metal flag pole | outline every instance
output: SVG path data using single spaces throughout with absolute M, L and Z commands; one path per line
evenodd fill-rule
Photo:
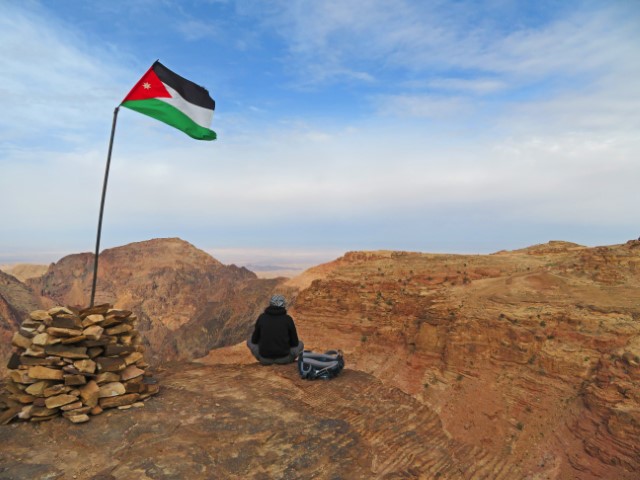
M 90 303 L 89 307 L 93 307 L 94 303 L 95 294 L 97 279 L 98 264 L 100 243 L 102 223 L 107 186 L 112 150 L 114 137 L 119 106 L 114 109 L 114 112 L 109 147 L 102 192 L 97 233 L 96 245 L 95 249 L 92 287 Z

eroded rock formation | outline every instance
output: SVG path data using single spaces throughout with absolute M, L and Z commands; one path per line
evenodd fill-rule
M 111 303 L 117 308 L 131 310 L 139 317 L 138 327 L 148 347 L 148 360 L 153 364 L 202 356 L 212 348 L 237 342 L 247 336 L 255 319 L 274 289 L 281 284 L 282 279 L 260 280 L 255 274 L 244 268 L 225 266 L 206 253 L 179 239 L 156 239 L 105 250 L 100 255 L 95 303 Z M 42 278 L 29 280 L 29 285 L 39 294 L 60 304 L 86 306 L 90 297 L 94 255 L 87 253 L 67 256 L 51 266 Z
M 14 277 L 1 271 L 0 272 L 0 378 L 6 374 L 6 362 L 10 356 L 11 348 L 11 339 L 28 313 L 41 307 L 42 303 L 38 298 L 29 288 Z
M 22 282 L 32 278 L 37 278 L 45 274 L 48 269 L 48 265 L 36 264 L 14 264 L 12 265 L 0 265 L 0 270 L 16 278 Z
M 455 439 L 508 457 L 532 475 L 547 475 L 551 478 L 632 478 L 640 468 L 640 403 L 638 399 L 638 344 L 640 333 L 640 241 L 609 247 L 587 248 L 559 241 L 522 250 L 491 255 L 434 255 L 404 252 L 353 252 L 311 273 L 311 284 L 297 296 L 294 312 L 302 339 L 314 349 L 342 348 L 345 352 L 348 365 L 366 371 L 414 396 L 439 414 L 445 429 Z
M 436 412 L 404 393 L 363 372 L 347 370 L 330 382 L 301 381 L 292 365 L 263 367 L 254 363 L 246 366 L 230 365 L 188 366 L 167 372 L 159 378 L 162 384 L 161 392 L 142 409 L 133 409 L 126 412 L 110 411 L 92 419 L 90 428 L 74 427 L 57 420 L 22 429 L 2 427 L 3 447 L 0 451 L 1 472 L 11 478 L 80 478 L 90 480 L 106 480 L 139 478 L 222 479 L 399 479 L 436 478 L 440 479 L 483 478 L 510 480 L 523 477 L 520 467 L 508 459 L 451 438 L 444 430 Z

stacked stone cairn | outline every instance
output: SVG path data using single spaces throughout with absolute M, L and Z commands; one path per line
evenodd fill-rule
M 147 370 L 148 366 L 143 357 L 144 348 L 140 341 L 140 336 L 135 327 L 137 318 L 130 311 L 113 309 L 110 305 L 106 304 L 80 310 L 69 307 L 55 307 L 48 310 L 33 311 L 13 337 L 12 343 L 15 348 L 8 365 L 9 373 L 5 386 L 6 392 L 0 399 L 0 423 L 8 423 L 15 418 L 35 422 L 43 421 L 61 415 L 74 423 L 88 422 L 91 415 L 97 415 L 110 408 L 126 409 L 145 405 L 141 402 L 159 391 L 159 386 Z

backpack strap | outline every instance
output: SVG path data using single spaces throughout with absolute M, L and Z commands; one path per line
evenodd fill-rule
M 324 353 L 319 353 L 308 351 L 303 352 L 304 358 L 307 359 L 312 359 L 321 361 L 326 362 L 337 361 L 343 355 L 339 352 L 332 350 Z
M 298 370 L 302 378 L 310 380 L 318 378 L 322 378 L 327 379 L 332 378 L 338 374 L 344 366 L 344 361 L 341 350 L 331 350 L 324 353 L 319 353 L 305 350 L 298 356 Z
M 298 361 L 298 366 L 299 372 L 302 378 L 309 379 L 313 378 L 316 375 L 313 375 L 313 366 L 310 364 L 305 362 L 302 355 L 300 355 Z
M 305 358 L 303 361 L 305 364 L 310 365 L 319 369 L 320 370 L 324 370 L 336 367 L 338 364 L 338 360 L 321 360 L 313 358 Z

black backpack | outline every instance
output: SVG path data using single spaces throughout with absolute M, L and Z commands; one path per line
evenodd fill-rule
M 343 368 L 345 364 L 342 351 L 338 350 L 330 350 L 323 353 L 319 353 L 306 350 L 298 356 L 298 370 L 301 378 L 309 380 L 318 379 L 331 379 L 338 375 Z

